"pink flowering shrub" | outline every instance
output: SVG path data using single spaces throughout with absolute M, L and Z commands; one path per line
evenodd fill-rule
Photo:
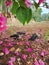
M 43 3 L 45 0 L 39 0 L 39 4 Z
M 12 0 L 5 0 L 5 4 L 7 7 L 12 5 Z
M 2 14 L 0 12 L 0 32 L 2 32 L 6 30 L 6 17 Z
M 28 8 L 32 5 L 31 4 L 30 0 L 25 0 L 25 3 Z
M 0 41 L 0 45 L 4 42 Z
M 3 4 L 1 4 L 3 7 L 2 7 L 2 10 L 4 10 L 3 12 L 6 12 L 7 13 L 7 17 L 11 17 L 10 12 L 14 15 L 16 15 L 17 18 L 18 18 L 19 21 L 24 25 L 25 23 L 29 23 L 30 20 L 31 20 L 32 16 L 33 13 L 32 13 L 32 10 L 34 10 L 34 9 L 32 9 L 32 6 L 35 7 L 35 9 L 38 9 L 38 7 L 41 8 L 41 6 L 39 6 L 42 3 L 44 2 L 47 3 L 47 2 L 45 2 L 45 0 L 3 0 Z M 49 8 L 49 5 L 46 6 L 46 4 L 45 5 L 43 4 L 44 6 L 43 7 Z M 26 12 L 24 14 L 22 12 Z M 5 6 L 5 9 L 3 8 Z M 22 9 L 20 10 L 20 8 Z M 22 15 L 19 15 L 22 14 Z M 36 21 L 34 18 L 33 18 Z M 38 1 L 38 3 L 37 2 Z M 11 8 L 9 9 L 9 8 Z M 29 13 L 27 14 L 27 13 Z M 30 14 L 28 15 L 28 14 Z M 2 0 L 1 0 L 2 1 Z M 3 5 L 4 4 L 4 5 Z M 6 6 L 5 5 L 6 5 Z M 9 10 L 10 10 L 10 11 Z
M 31 4 L 31 0 L 25 0 L 25 3 L 28 8 L 31 7 L 32 3 Z M 44 2 L 46 1 L 44 0 L 39 0 L 38 4 L 39 2 L 39 5 Z

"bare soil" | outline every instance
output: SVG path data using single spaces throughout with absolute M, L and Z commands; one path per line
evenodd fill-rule
M 6 55 L 4 55 L 1 57 L 0 58 L 0 65 L 7 65 L 8 62 L 11 56 L 12 56 L 16 57 L 16 62 L 15 60 L 14 65 L 34 65 L 33 61 L 34 63 L 34 59 L 30 58 L 30 57 L 32 53 L 28 53 L 25 51 L 27 47 L 27 46 L 23 44 L 24 45 L 17 45 L 18 40 L 14 40 L 16 41 L 16 45 L 15 45 L 12 47 L 8 47 L 9 50 L 11 50 L 10 54 Z M 31 23 L 24 25 L 24 26 L 19 23 L 16 24 L 16 26 L 14 26 L 15 24 L 13 26 L 9 25 L 11 26 L 8 25 L 8 28 L 6 32 L 7 37 L 9 38 L 9 36 L 16 33 L 17 32 L 24 31 L 30 35 L 32 35 L 32 33 L 37 32 L 39 33 L 41 29 L 41 33 L 43 36 L 43 38 L 45 34 L 49 29 L 49 22 L 44 22 L 46 23 L 42 22 L 44 23 L 40 22 L 42 23 L 37 23 L 33 22 L 35 23 Z M 47 59 L 49 59 L 49 43 L 47 42 L 46 42 L 42 44 L 35 42 L 30 41 L 30 45 L 31 44 L 29 47 L 33 48 L 33 53 L 37 54 L 37 60 L 38 59 L 42 59 L 45 63 L 45 65 L 49 65 L 49 62 L 48 64 L 49 60 L 47 62 Z M 28 55 L 28 57 L 25 61 L 23 60 L 22 59 L 19 55 L 18 57 L 15 56 L 13 52 L 18 48 L 19 48 L 23 51 L 20 52 L 20 56 L 22 53 L 24 53 Z M 48 51 L 48 55 L 47 55 L 44 57 L 43 58 L 39 56 L 38 52 L 40 53 L 43 49 L 46 49 Z M 20 62 L 22 64 L 19 64 L 17 60 L 19 57 L 21 59 Z M 2 50 L 4 48 L 1 44 L 0 46 L 0 50 Z M 37 53 L 34 51 L 34 48 L 38 49 L 38 51 Z M 23 43 L 27 42 L 26 41 L 26 38 L 24 41 L 24 37 L 22 37 L 23 39 Z M 4 44 L 6 42 L 5 40 Z M 31 20 L 31 22 L 32 22 L 32 21 Z M 19 25 L 20 25 L 20 26 L 19 27 Z

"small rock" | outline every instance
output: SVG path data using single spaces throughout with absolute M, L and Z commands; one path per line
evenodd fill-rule
M 20 52 L 22 50 L 19 48 L 17 48 L 16 51 Z
M 33 64 L 29 61 L 28 60 L 27 65 L 31 65 Z
M 22 59 L 18 58 L 17 57 L 17 61 L 20 61 Z
M 4 55 L 4 53 L 2 51 L 0 54 L 0 57 Z
M 15 49 L 13 46 L 10 50 L 11 52 L 16 50 Z

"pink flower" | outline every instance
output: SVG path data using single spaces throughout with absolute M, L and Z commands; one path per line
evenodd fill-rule
M 5 4 L 7 7 L 12 5 L 12 0 L 5 0 Z
M 11 57 L 10 60 L 10 61 L 15 62 L 16 58 L 15 57 Z
M 46 0 L 39 0 L 39 5 L 45 1 Z
M 6 30 L 7 28 L 7 26 L 5 25 L 1 25 L 0 28 L 0 32 L 2 32 Z
M 44 55 L 44 52 L 41 52 L 41 56 L 44 57 L 45 53 Z
M 34 65 L 39 65 L 38 61 L 36 60 L 35 59 Z
M 27 55 L 26 54 L 22 54 L 22 57 L 25 61 L 27 57 Z
M 42 45 L 44 43 L 44 39 L 41 39 L 40 42 Z
M 4 41 L 0 41 L 0 46 L 3 42 Z
M 37 61 L 36 58 L 34 64 L 35 65 L 45 65 L 45 64 L 41 59 Z
M 14 52 L 16 56 L 19 56 L 19 52 L 17 51 Z
M 6 17 L 2 14 L 0 12 L 0 24 L 5 24 L 6 22 Z
M 30 44 L 29 40 L 28 42 L 27 40 L 26 45 L 29 46 Z
M 45 49 L 44 49 L 43 51 L 46 56 L 48 53 Z
M 18 42 L 19 45 L 23 45 L 23 42 L 21 41 Z
M 3 44 L 4 47 L 7 47 L 7 44 Z
M 41 53 L 41 57 L 42 55 L 43 57 L 49 53 L 45 50 L 44 49 Z
M 45 65 L 45 64 L 40 58 L 39 63 L 39 65 Z
M 25 0 L 25 3 L 28 8 L 32 5 L 31 4 L 30 0 Z
M 0 14 L 0 32 L 1 32 L 5 31 L 7 27 L 6 26 L 6 16 L 5 18 L 3 14 Z
M 8 65 L 14 65 L 12 61 L 10 61 L 9 60 Z
M 9 63 L 8 61 L 8 65 L 14 65 L 13 62 L 15 62 L 16 58 L 15 60 L 15 57 L 11 57 Z
M 29 53 L 32 52 L 32 48 L 28 48 L 27 50 Z
M 27 42 L 30 37 L 30 34 L 28 33 L 26 33 L 25 38 Z
M 39 32 L 42 32 L 42 28 L 39 28 Z
M 6 55 L 10 53 L 9 52 L 8 48 L 4 48 L 3 51 Z
M 32 58 L 36 58 L 36 54 L 34 52 L 32 55 Z
M 40 39 L 37 39 L 34 41 L 39 42 L 40 42 Z
M 15 42 L 11 42 L 9 41 L 7 46 L 8 46 L 12 47 L 15 43 L 16 44 Z
M 9 42 L 7 46 L 11 47 L 14 46 L 10 43 Z

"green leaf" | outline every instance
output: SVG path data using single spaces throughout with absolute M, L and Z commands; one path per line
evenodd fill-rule
M 6 8 L 4 0 L 1 1 L 2 8 L 2 12 L 6 12 Z
M 16 11 L 16 16 L 23 25 L 25 24 L 26 20 L 26 9 L 22 7 L 19 7 Z
M 30 21 L 32 17 L 32 13 L 31 9 L 27 8 L 27 9 L 23 7 L 19 7 L 16 11 L 16 16 L 23 25 L 26 23 L 30 23 L 28 22 Z
M 15 2 L 15 0 L 12 1 Z
M 45 36 L 45 40 L 47 41 L 48 40 L 48 36 Z
M 19 3 L 21 7 L 27 8 L 26 7 L 24 0 L 18 0 Z
M 39 6 L 39 4 L 34 1 L 34 5 L 37 10 Z
M 24 1 L 23 0 L 18 0 L 18 2 L 15 1 L 13 1 L 13 5 L 11 10 L 12 14 L 15 14 L 19 21 L 24 25 L 25 23 L 29 23 L 30 20 L 32 16 L 32 12 L 31 9 L 27 8 L 26 7 L 25 4 L 23 3 Z M 19 4 L 18 4 L 19 1 Z M 19 5 L 21 5 L 19 6 Z M 22 3 L 21 2 L 22 2 Z
M 41 15 L 42 11 L 41 8 L 37 8 L 39 9 L 33 9 L 32 12 L 32 18 L 37 22 L 41 22 L 42 18 L 41 20 Z
M 47 41 L 49 37 L 49 30 L 48 30 L 45 35 L 44 39 Z
M 19 7 L 18 3 L 14 1 L 11 9 L 12 14 L 16 14 L 17 7 L 18 9 Z
M 26 12 L 27 16 L 26 18 L 27 18 L 26 22 L 27 20 L 27 23 L 29 23 L 32 17 L 32 10 L 28 8 Z

